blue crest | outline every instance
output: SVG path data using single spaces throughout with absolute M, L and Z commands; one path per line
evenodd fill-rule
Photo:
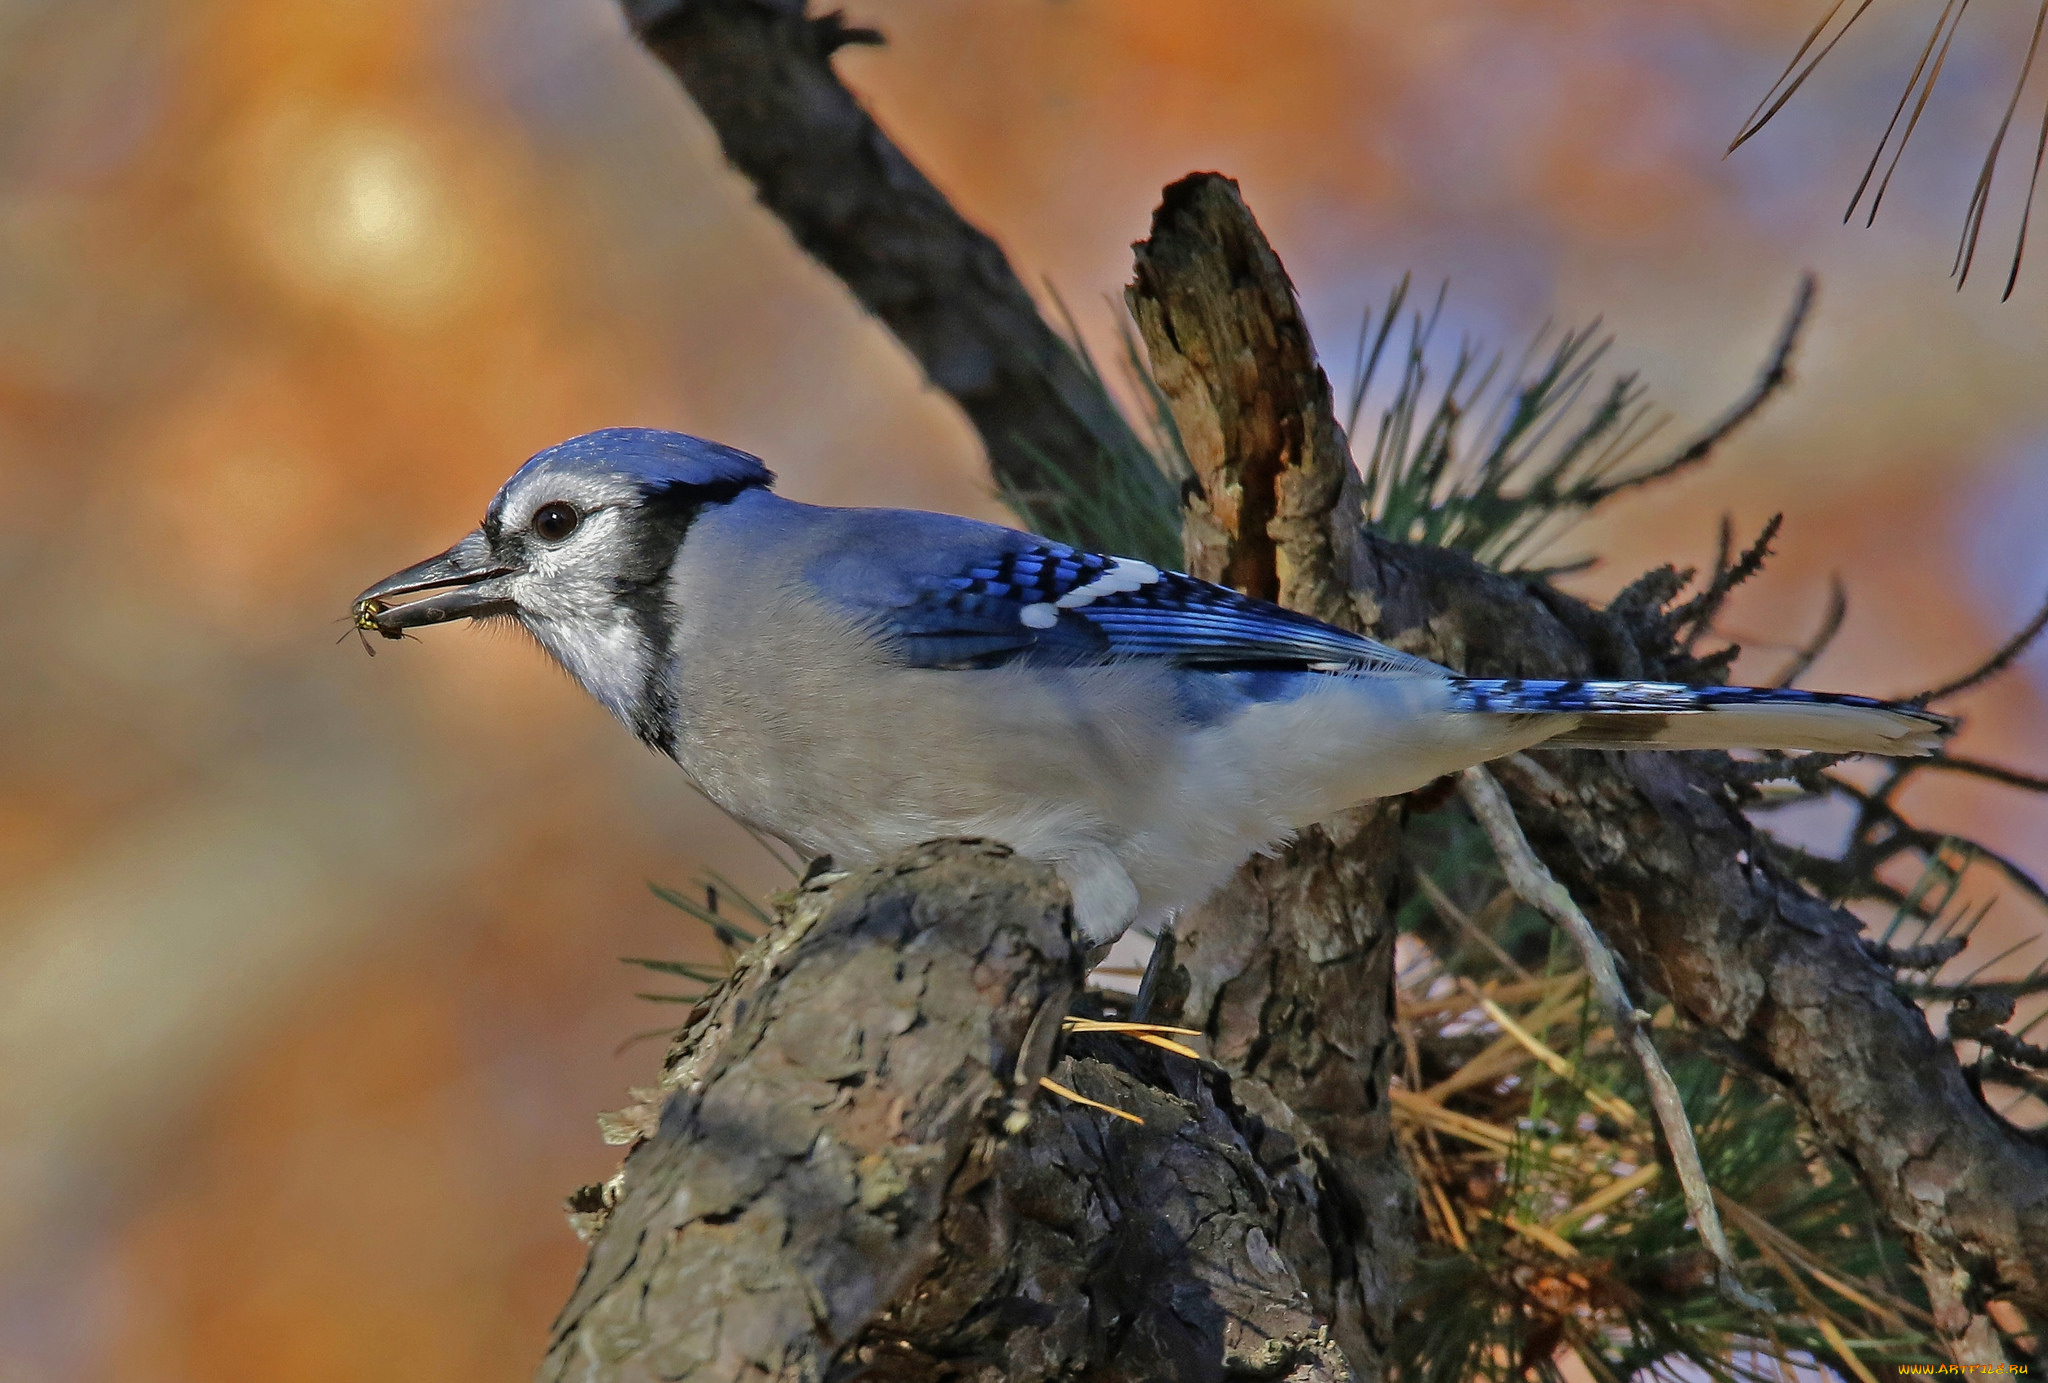
M 589 432 L 537 453 L 507 482 L 507 489 L 535 471 L 607 473 L 635 482 L 648 494 L 679 488 L 729 490 L 772 483 L 774 476 L 759 459 L 743 451 L 690 435 L 650 428 L 617 427 Z

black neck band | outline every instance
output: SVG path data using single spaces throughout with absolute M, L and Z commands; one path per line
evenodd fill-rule
M 676 703 L 671 672 L 675 619 L 667 598 L 668 576 L 688 531 L 706 508 L 728 503 L 746 490 L 761 487 L 759 480 L 734 480 L 699 486 L 674 486 L 646 497 L 635 530 L 635 549 L 630 569 L 622 573 L 620 598 L 630 611 L 649 656 L 633 715 L 633 731 L 644 742 L 672 758 L 674 752 Z

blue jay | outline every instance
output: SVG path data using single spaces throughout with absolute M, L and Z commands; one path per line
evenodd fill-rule
M 395 639 L 414 627 L 456 619 L 512 618 L 641 740 L 673 759 L 721 808 L 807 854 L 863 863 L 937 836 L 992 837 L 1055 867 L 1070 889 L 1078 926 L 1097 944 L 1204 899 L 1247 858 L 1342 810 L 1538 744 L 1660 749 L 1757 748 L 1910 755 L 1933 752 L 1953 722 L 1916 707 L 1799 691 L 1627 682 L 1480 680 L 1189 576 L 968 519 L 924 512 L 816 507 L 779 497 L 756 457 L 703 439 L 655 430 L 608 428 L 539 452 L 498 490 L 479 528 L 445 552 L 369 587 L 355 604 L 357 626 Z

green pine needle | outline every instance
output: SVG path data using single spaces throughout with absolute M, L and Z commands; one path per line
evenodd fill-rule
M 633 957 L 622 957 L 620 962 L 658 972 L 675 975 L 707 984 L 715 984 L 723 981 L 726 972 L 706 966 L 680 961 Z
M 648 886 L 655 896 L 711 929 L 723 945 L 738 947 L 753 944 L 757 936 L 675 890 L 650 882 Z M 767 917 L 756 909 L 750 909 L 765 921 Z M 744 895 L 729 889 L 743 899 Z
M 1795 1290 L 1735 1221 L 1729 1228 L 1751 1265 L 1750 1278 L 1784 1309 L 1768 1319 L 1751 1316 L 1719 1294 L 1670 1169 L 1592 1214 L 1569 1214 L 1628 1169 L 1662 1162 L 1638 1066 L 1617 1044 L 1580 989 L 1563 1009 L 1540 996 L 1506 1003 L 1567 1066 L 1559 1075 L 1515 1044 L 1493 1077 L 1441 1097 L 1440 1109 L 1485 1123 L 1513 1139 L 1503 1155 L 1414 1124 L 1401 1140 L 1426 1205 L 1427 1236 L 1399 1319 L 1390 1362 L 1395 1377 L 1432 1383 L 1562 1377 L 1557 1361 L 1568 1350 L 1601 1379 L 1684 1372 L 1730 1383 L 1779 1383 L 1776 1359 L 1807 1370 L 1817 1358 L 1848 1375 L 1808 1308 L 1815 1303 L 1866 1364 L 1880 1366 L 1929 1358 L 1925 1297 L 1902 1244 L 1884 1230 L 1856 1178 L 1803 1131 L 1797 1111 L 1755 1080 L 1722 1070 L 1678 1025 L 1656 1029 L 1693 1120 L 1713 1187 L 1767 1224 L 1797 1252 L 1769 1246 L 1800 1278 Z M 1473 1001 L 1469 1012 L 1444 1002 L 1460 982 L 1527 996 L 1529 982 L 1510 972 L 1493 947 L 1470 945 L 1425 897 L 1405 905 L 1398 920 L 1419 951 L 1399 979 L 1406 1024 L 1425 1088 L 1464 1067 L 1502 1037 Z M 1520 905 L 1488 908 L 1504 886 L 1482 832 L 1457 808 L 1413 817 L 1406 838 L 1407 853 L 1469 922 L 1489 921 L 1497 947 L 1522 968 L 1568 986 L 1578 983 L 1572 957 L 1549 946 L 1547 925 Z M 1807 1263 L 1885 1309 L 1875 1316 L 1813 1275 Z M 1626 1127 L 1608 1112 L 1617 1099 L 1638 1112 Z M 1462 1248 L 1443 1224 L 1444 1204 L 1459 1220 Z

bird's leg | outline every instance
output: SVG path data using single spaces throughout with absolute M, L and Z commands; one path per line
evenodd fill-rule
M 1104 946 L 1112 942 L 1127 929 L 1138 913 L 1140 897 L 1136 886 L 1111 850 L 1098 847 L 1074 851 L 1051 861 L 1072 896 L 1075 921 L 1085 940 L 1092 946 Z

